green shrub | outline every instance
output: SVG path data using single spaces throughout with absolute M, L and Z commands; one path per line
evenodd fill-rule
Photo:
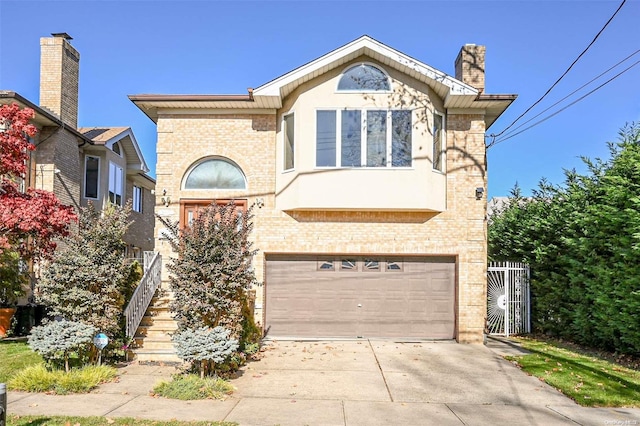
M 202 327 L 195 330 L 183 330 L 173 335 L 172 339 L 178 356 L 186 361 L 190 362 L 199 363 L 200 374 L 201 378 L 208 374 L 212 374 L 216 363 L 220 363 L 233 354 L 238 347 L 238 341 L 234 339 L 230 339 L 230 331 L 220 326 L 212 328 Z
M 69 372 L 69 359 L 72 353 L 75 353 L 81 361 L 87 358 L 90 351 L 93 337 L 97 331 L 94 327 L 83 323 L 63 320 L 61 321 L 54 321 L 42 326 L 33 327 L 30 335 L 28 339 L 28 343 L 31 348 L 42 356 L 46 361 L 54 364 L 64 362 L 65 371 Z
M 38 364 L 24 369 L 19 372 L 8 382 L 9 389 L 32 392 L 53 392 L 57 394 L 80 393 L 86 393 L 100 384 L 113 380 L 116 376 L 116 369 L 108 366 L 90 366 L 79 369 L 74 369 L 67 373 L 61 370 L 49 370 L 42 364 Z
M 247 345 L 257 344 L 261 338 L 261 329 L 255 324 L 254 314 L 249 307 L 248 301 L 245 299 L 242 306 L 242 319 L 241 321 L 242 329 L 239 340 L 240 348 L 245 354 Z
M 169 278 L 174 297 L 171 308 L 180 329 L 195 329 L 205 326 L 211 327 L 222 326 L 230 330 L 233 338 L 239 338 L 243 330 L 243 321 L 242 309 L 245 304 L 246 292 L 257 283 L 251 260 L 257 251 L 252 249 L 252 243 L 249 239 L 253 225 L 251 208 L 239 216 L 239 207 L 232 201 L 225 205 L 218 205 L 215 201 L 209 206 L 199 210 L 197 215 L 188 227 L 181 228 L 179 224 L 158 216 L 158 220 L 166 227 L 168 241 L 175 255 L 171 257 L 166 266 L 170 273 Z
M 13 378 L 9 380 L 8 385 L 10 389 L 32 392 L 44 392 L 53 389 L 56 382 L 55 375 L 42 364 L 32 366 L 28 367 L 15 374 Z
M 155 394 L 168 398 L 183 400 L 212 399 L 222 399 L 233 391 L 233 386 L 226 381 L 220 378 L 201 378 L 195 375 L 175 376 L 172 381 L 164 381 L 158 384 L 153 390 Z

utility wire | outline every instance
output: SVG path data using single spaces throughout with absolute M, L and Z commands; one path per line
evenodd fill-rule
M 536 126 L 558 114 L 573 105 L 582 100 L 593 93 L 620 76 L 632 68 L 640 63 L 640 61 L 636 61 L 636 62 L 613 77 L 594 89 L 584 95 L 566 106 L 548 116 L 543 119 L 520 131 L 516 133 L 494 142 L 490 145 L 492 146 L 505 141 L 520 134 L 529 129 Z
M 601 77 L 617 67 L 637 54 L 640 53 L 640 49 L 634 52 L 614 65 L 598 75 L 572 92 L 556 102 L 544 110 L 539 113 L 503 135 L 502 138 L 498 138 L 495 143 L 499 142 L 519 129 L 543 114 L 559 104 L 581 90 Z
M 552 85 L 541 97 L 528 108 L 510 124 L 507 127 L 497 134 L 492 134 L 489 136 L 493 137 L 494 142 L 488 145 L 488 147 L 494 146 L 496 138 L 503 134 L 546 97 L 551 91 L 567 74 L 580 59 L 590 48 L 595 42 L 625 4 L 627 0 L 623 0 L 617 9 L 589 44 L 578 56 L 567 69 Z

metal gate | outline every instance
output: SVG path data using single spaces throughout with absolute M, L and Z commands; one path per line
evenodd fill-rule
M 530 274 L 529 265 L 515 262 L 491 262 L 488 268 L 487 297 L 487 328 L 488 334 L 494 334 L 508 336 L 512 334 L 530 333 L 531 329 L 530 312 Z

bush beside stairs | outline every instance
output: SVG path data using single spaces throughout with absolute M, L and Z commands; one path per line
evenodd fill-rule
M 177 325 L 169 308 L 169 305 L 173 298 L 172 292 L 164 289 L 159 289 L 154 296 L 143 318 L 134 338 L 135 345 L 133 351 L 136 355 L 136 361 L 144 363 L 181 363 L 182 361 L 177 355 L 171 340 L 171 336 L 177 329 Z

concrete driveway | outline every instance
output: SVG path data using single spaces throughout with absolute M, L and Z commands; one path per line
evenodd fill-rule
M 479 345 L 467 345 L 445 342 L 402 343 L 366 341 L 299 342 L 266 342 L 262 359 L 245 365 L 240 377 L 232 381 L 237 390 L 231 397 L 223 401 L 180 401 L 150 396 L 149 392 L 158 380 L 169 378 L 176 369 L 172 367 L 131 364 L 122 370 L 118 382 L 106 384 L 89 394 L 65 396 L 9 392 L 9 414 L 67 415 L 146 418 L 161 420 L 219 420 L 234 421 L 242 425 L 336 425 L 345 426 L 368 425 L 640 425 L 640 409 L 611 409 L 583 408 L 537 379 L 527 375 L 495 353 L 509 346 L 492 344 L 493 349 Z
M 267 343 L 264 359 L 247 365 L 242 376 L 234 382 L 238 389 L 235 396 L 242 399 L 226 419 L 245 425 L 287 424 L 352 425 L 549 425 L 562 424 L 603 425 L 610 421 L 636 419 L 640 425 L 640 410 L 585 409 L 536 378 L 529 376 L 485 346 L 460 344 L 449 342 L 398 343 L 383 341 L 282 342 Z

